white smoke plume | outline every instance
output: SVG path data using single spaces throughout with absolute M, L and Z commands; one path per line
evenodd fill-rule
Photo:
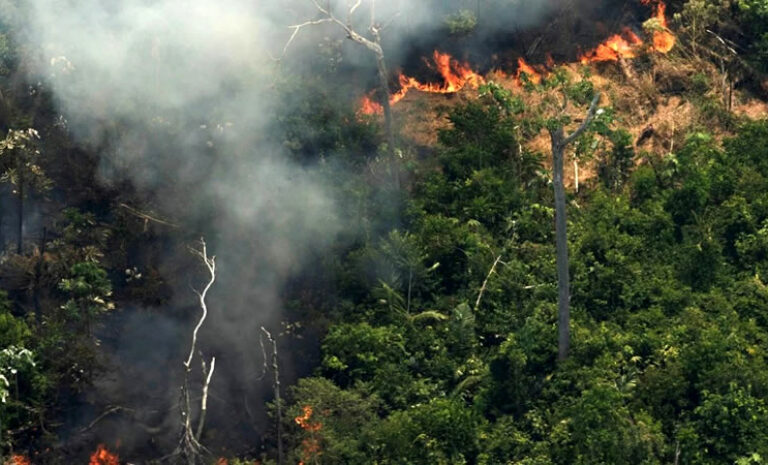
M 330 244 L 342 227 L 333 192 L 319 170 L 293 163 L 270 133 L 280 101 L 275 91 L 276 75 L 286 69 L 276 60 L 291 32 L 287 26 L 318 17 L 311 0 L 0 0 L 0 11 L 6 23 L 12 24 L 19 43 L 28 48 L 30 76 L 51 90 L 55 103 L 75 141 L 99 153 L 101 181 L 109 185 L 128 180 L 140 192 L 147 192 L 153 207 L 183 224 L 195 225 L 213 236 L 206 239 L 218 256 L 221 273 L 211 305 L 213 311 L 205 340 L 209 351 L 220 353 L 211 409 L 242 413 L 244 400 L 232 392 L 251 396 L 256 417 L 264 414 L 261 396 L 269 396 L 269 383 L 256 380 L 262 361 L 258 346 L 259 325 L 279 322 L 281 311 L 280 293 L 286 280 L 311 252 Z M 385 35 L 388 55 L 394 62 L 411 40 L 443 27 L 446 15 L 461 9 L 476 9 L 489 30 L 524 26 L 539 20 L 555 1 L 515 0 L 452 1 L 403 0 L 376 2 L 379 20 L 393 20 Z M 118 360 L 142 368 L 125 371 L 139 379 L 100 383 L 104 390 L 117 390 L 116 384 L 133 382 L 133 393 L 144 384 L 167 390 L 168 403 L 175 401 L 175 381 L 161 368 L 157 373 L 144 361 L 157 359 L 140 335 L 148 330 L 168 335 L 151 339 L 165 342 L 161 352 L 179 360 L 188 343 L 172 318 L 130 316 L 127 333 L 119 341 Z M 283 59 L 295 65 L 311 59 L 324 35 L 343 38 L 338 28 L 328 24 L 304 30 Z M 374 70 L 372 58 L 363 49 L 352 46 L 347 61 Z M 352 21 L 365 32 L 371 0 L 365 1 Z M 350 1 L 334 0 L 332 10 L 344 14 Z M 177 295 L 187 295 L 190 288 L 179 285 Z M 172 424 L 177 412 L 171 411 L 165 424 Z

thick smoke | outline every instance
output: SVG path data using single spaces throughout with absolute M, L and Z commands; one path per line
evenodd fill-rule
M 250 435 L 227 437 L 230 443 L 257 439 L 264 417 L 263 399 L 269 396 L 269 381 L 258 379 L 263 361 L 258 342 L 260 324 L 276 328 L 281 318 L 281 292 L 286 281 L 312 253 L 328 245 L 342 228 L 332 190 L 318 170 L 294 163 L 271 135 L 280 101 L 274 89 L 275 74 L 286 69 L 276 61 L 291 32 L 286 26 L 319 17 L 311 0 L 270 1 L 244 0 L 30 0 L 23 2 L 0 0 L 0 6 L 22 42 L 37 50 L 38 60 L 25 64 L 49 89 L 73 139 L 99 153 L 101 182 L 115 187 L 128 180 L 155 210 L 197 234 L 205 233 L 212 251 L 217 254 L 220 273 L 211 301 L 212 314 L 204 331 L 203 348 L 220 359 L 212 387 L 211 421 L 215 428 L 229 421 L 238 426 L 251 422 Z M 188 324 L 197 313 L 189 286 L 200 286 L 198 273 L 177 266 L 183 250 L 161 250 L 160 266 L 166 275 L 176 275 L 174 312 L 160 317 L 145 310 L 126 310 L 114 320 L 125 330 L 113 338 L 115 362 L 123 373 L 99 381 L 93 400 L 100 395 L 140 412 L 130 416 L 148 429 L 158 425 L 173 433 L 178 380 L 171 370 L 179 369 L 183 352 L 188 349 Z M 376 17 L 393 22 L 385 34 L 389 59 L 395 64 L 407 51 L 409 42 L 444 28 L 445 15 L 459 10 L 476 8 L 488 31 L 531 25 L 548 12 L 553 1 L 529 0 L 491 0 L 482 2 L 409 0 L 376 2 Z M 325 24 L 302 31 L 283 59 L 297 69 L 317 52 L 317 42 L 327 35 L 343 38 L 335 24 Z M 104 423 L 105 442 L 121 438 L 128 455 L 157 433 L 142 436 L 134 423 Z M 363 49 L 353 45 L 344 59 L 361 69 L 374 70 L 372 57 Z M 356 28 L 366 31 L 370 2 L 365 0 L 352 21 Z M 86 423 L 100 413 L 92 410 L 72 419 L 72 424 Z M 342 16 L 349 2 L 338 0 L 332 8 Z M 290 350 L 282 346 L 287 373 L 290 368 Z M 484 20 L 482 11 L 495 12 Z

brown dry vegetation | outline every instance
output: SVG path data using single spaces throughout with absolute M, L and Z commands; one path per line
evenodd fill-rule
M 723 124 L 725 119 L 742 117 L 759 118 L 768 116 L 768 104 L 746 92 L 736 89 L 733 94 L 732 113 L 726 111 L 728 93 L 722 73 L 710 62 L 669 54 L 643 57 L 635 61 L 622 64 L 614 62 L 592 65 L 590 80 L 603 94 L 602 105 L 614 107 L 618 125 L 628 130 L 636 140 L 648 125 L 654 125 L 654 135 L 639 148 L 637 152 L 665 156 L 683 143 L 687 134 L 703 127 L 719 138 L 730 135 L 730 124 Z M 465 89 L 455 94 L 431 94 L 413 91 L 392 109 L 402 138 L 415 147 L 435 147 L 438 129 L 448 127 L 445 109 L 477 98 L 477 90 Z M 535 106 L 540 100 L 539 94 L 526 92 L 515 83 L 514 78 L 491 72 L 487 77 L 520 95 L 529 107 Z M 543 130 L 540 135 L 526 142 L 527 149 L 549 155 L 549 137 Z M 586 181 L 594 176 L 594 161 L 579 165 L 580 182 Z M 574 167 L 572 163 L 566 163 L 566 183 L 572 186 Z M 566 67 L 574 79 L 578 79 L 581 64 L 571 64 Z M 549 163 L 549 157 L 544 156 L 545 165 Z

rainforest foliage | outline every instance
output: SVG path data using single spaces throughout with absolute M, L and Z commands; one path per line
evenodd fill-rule
M 558 362 L 554 213 L 549 152 L 528 147 L 550 126 L 582 117 L 595 91 L 586 68 L 579 77 L 557 72 L 543 83 L 512 92 L 492 83 L 443 111 L 447 122 L 431 147 L 417 146 L 402 137 L 398 151 L 401 190 L 393 189 L 379 119 L 357 115 L 355 103 L 327 85 L 332 76 L 287 76 L 278 86 L 286 109 L 276 115 L 272 136 L 294 161 L 322 172 L 338 199 L 344 228 L 325 253 L 297 273 L 284 292 L 289 323 L 321 333 L 315 366 L 284 388 L 281 419 L 273 402 L 262 450 L 246 454 L 274 464 L 279 430 L 288 464 L 545 464 L 760 464 L 768 461 L 768 121 L 739 115 L 722 100 L 720 86 L 705 73 L 688 75 L 674 90 L 675 96 L 692 103 L 700 116 L 658 151 L 636 146 L 613 95 L 604 95 L 598 117 L 567 153 L 595 172 L 567 195 L 571 285 L 571 354 Z M 0 458 L 13 451 L 44 451 L 41 463 L 67 463 L 56 456 L 72 405 L 79 404 L 107 361 L 94 331 L 107 315 L 140 305 L 161 311 L 171 296 L 151 255 L 165 243 L 198 237 L 197 224 L 152 231 L 154 219 L 124 206 L 150 200 L 130 186 L 100 185 L 97 149 L 80 147 L 67 135 L 47 90 L 27 81 L 22 70 L 24 49 L 6 25 L 0 41 L 0 233 Z M 684 52 L 657 59 L 721 64 L 712 55 L 725 39 L 739 45 L 742 94 L 760 100 L 768 54 L 768 4 L 763 0 L 671 2 Z M 471 34 L 478 20 L 468 9 L 446 19 L 450 31 L 461 36 Z M 547 104 L 547 95 L 566 95 L 575 112 L 566 118 Z M 662 85 L 637 100 L 655 102 L 667 96 Z M 287 336 L 279 344 L 283 354 L 299 343 Z

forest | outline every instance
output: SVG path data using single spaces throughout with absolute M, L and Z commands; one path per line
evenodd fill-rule
M 0 465 L 412 465 L 754 465 L 768 463 L 768 0 L 121 0 L 0 0 Z

